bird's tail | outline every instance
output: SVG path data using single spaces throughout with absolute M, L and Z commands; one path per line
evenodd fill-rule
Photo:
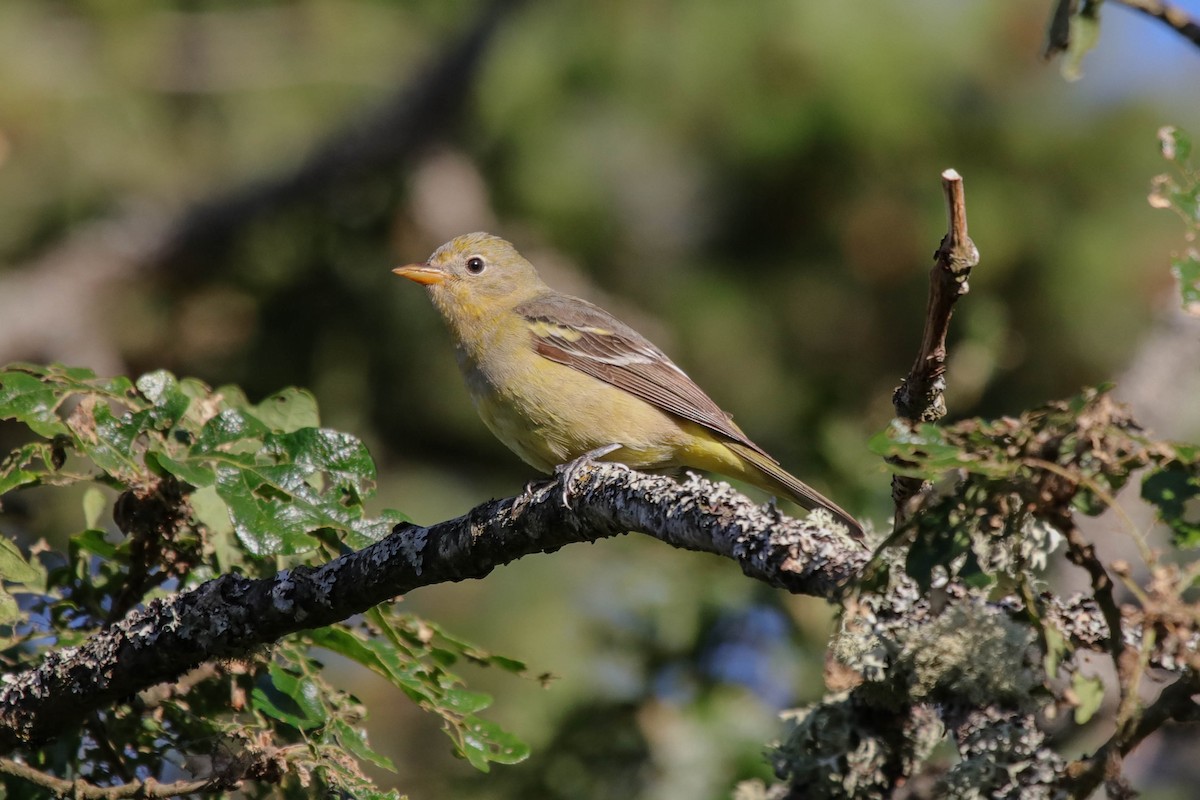
M 852 536 L 860 541 L 864 538 L 863 530 L 859 523 L 846 511 L 789 473 L 767 455 L 737 442 L 726 442 L 725 445 L 747 464 L 746 479 L 767 491 L 783 494 L 806 509 L 824 508 L 849 527 Z

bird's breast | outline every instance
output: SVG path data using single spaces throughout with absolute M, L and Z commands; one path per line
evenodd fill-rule
M 688 439 L 675 418 L 626 392 L 572 368 L 543 358 L 530 349 L 519 357 L 478 362 L 468 357 L 460 361 L 466 382 L 479 415 L 495 436 L 526 462 L 544 472 L 607 444 L 621 444 L 621 448 L 604 458 L 644 470 L 674 467 L 681 463 L 677 457 Z

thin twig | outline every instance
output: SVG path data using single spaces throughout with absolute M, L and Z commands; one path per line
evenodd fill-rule
M 1043 51 L 1043 58 L 1049 60 L 1061 53 L 1066 52 L 1070 45 L 1070 19 L 1078 0 L 1057 0 L 1047 28 L 1047 37 L 1045 47 Z
M 71 798 L 78 800 L 122 800 L 129 798 L 160 800 L 192 794 L 222 791 L 230 787 L 229 783 L 220 778 L 176 782 L 163 784 L 151 778 L 144 781 L 131 781 L 118 786 L 102 787 L 80 780 L 68 780 L 49 775 L 34 768 L 7 758 L 0 758 L 0 773 L 19 778 L 51 793 L 56 797 Z
M 1107 571 L 1096 555 L 1094 547 L 1069 520 L 1059 528 L 1064 531 L 1068 548 L 1067 553 L 1068 560 L 1087 571 L 1090 579 L 1094 597 L 1109 629 L 1107 645 L 1116 670 L 1122 700 L 1130 689 L 1127 683 L 1129 669 L 1123 665 L 1123 656 L 1126 651 L 1121 613 L 1113 595 L 1113 583 Z
M 1123 5 L 1158 20 L 1163 23 L 1198 47 L 1200 47 L 1200 23 L 1193 19 L 1183 10 L 1159 0 L 1115 0 L 1119 5 Z
M 898 419 L 911 426 L 936 421 L 946 415 L 945 384 L 946 341 L 950 319 L 957 300 L 969 291 L 968 279 L 971 269 L 979 262 L 979 252 L 969 236 L 962 177 L 954 170 L 949 168 L 941 174 L 948 215 L 948 231 L 934 254 L 934 265 L 930 273 L 930 285 L 923 336 L 918 354 L 908 375 L 894 392 L 893 403 Z M 906 502 L 924 488 L 924 482 L 918 478 L 897 475 L 893 477 L 893 495 L 898 521 L 902 519 Z
M 1193 672 L 1185 675 L 1162 691 L 1157 699 L 1143 711 L 1135 724 L 1124 730 L 1118 730 L 1093 756 L 1070 763 L 1063 774 L 1072 797 L 1088 797 L 1108 776 L 1113 763 L 1129 753 L 1149 735 L 1159 729 L 1168 721 L 1194 722 L 1200 719 L 1200 706 L 1192 697 L 1200 691 L 1200 675 Z
M 1021 463 L 1027 466 L 1048 471 L 1065 479 L 1077 483 L 1085 488 L 1093 494 L 1124 523 L 1127 532 L 1137 547 L 1144 562 L 1151 565 L 1156 560 L 1142 532 L 1123 505 L 1095 479 L 1073 471 L 1053 462 L 1037 458 L 1024 458 Z

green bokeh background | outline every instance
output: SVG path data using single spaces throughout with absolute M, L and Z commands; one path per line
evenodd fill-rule
M 459 117 L 428 120 L 441 132 L 421 151 L 256 213 L 229 242 L 178 262 L 121 274 L 87 299 L 95 319 L 59 315 L 53 294 L 38 312 L 47 329 L 86 325 L 86 337 L 43 337 L 2 359 L 61 360 L 129 374 L 163 367 L 263 396 L 287 384 L 311 387 L 327 424 L 362 436 L 382 466 L 378 502 L 430 523 L 519 490 L 531 472 L 486 433 L 461 389 L 446 336 L 422 292 L 390 275 L 393 264 L 424 259 L 444 238 L 482 228 L 512 239 L 555 285 L 602 303 L 650 335 L 787 467 L 879 527 L 888 517 L 888 476 L 864 443 L 890 419 L 890 394 L 916 354 L 931 255 L 946 227 L 938 174 L 951 165 L 965 176 L 972 235 L 984 256 L 954 323 L 948 402 L 953 416 L 1008 414 L 1119 375 L 1173 297 L 1167 257 L 1183 243 L 1178 221 L 1145 203 L 1150 177 L 1163 168 L 1154 133 L 1164 123 L 1200 131 L 1200 53 L 1136 15 L 1107 7 L 1101 41 L 1075 84 L 1040 58 L 1048 3 L 944 0 L 861 3 L 756 2 L 527 2 L 503 19 Z M 9 0 L 0 6 L 0 278 L 11 288 L 99 221 L 128 218 L 150 227 L 177 218 L 196 202 L 293 170 L 318 144 L 381 104 L 448 48 L 482 6 L 465 0 L 127 3 Z M 777 730 L 777 709 L 819 696 L 829 608 L 751 586 L 731 564 L 628 537 L 516 563 L 479 582 L 426 589 L 403 602 L 461 634 L 559 677 L 546 687 L 500 674 L 468 675 L 499 698 L 492 715 L 534 746 L 530 762 L 481 776 L 451 757 L 437 727 L 381 682 L 337 664 L 345 684 L 371 708 L 373 741 L 397 761 L 400 774 L 379 779 L 417 797 L 724 797 L 739 778 L 769 775 L 759 751 Z

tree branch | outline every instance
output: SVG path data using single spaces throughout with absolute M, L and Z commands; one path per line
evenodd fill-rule
M 1190 18 L 1186 12 L 1159 0 L 1114 0 L 1119 4 L 1147 15 L 1165 24 L 1200 48 L 1200 24 Z
M 1190 672 L 1164 689 L 1154 703 L 1142 711 L 1135 724 L 1130 729 L 1120 730 L 1089 758 L 1082 758 L 1067 765 L 1065 772 L 1066 785 L 1075 797 L 1088 797 L 1110 773 L 1110 766 L 1128 754 L 1150 734 L 1156 731 L 1169 721 L 1181 721 L 1194 722 L 1200 720 L 1200 706 L 1193 697 L 1200 692 L 1200 674 Z
M 717 554 L 736 561 L 746 575 L 791 592 L 838 600 L 864 567 L 870 553 L 829 515 L 819 512 L 802 521 L 783 516 L 772 506 L 758 506 L 726 485 L 693 478 L 682 484 L 665 477 L 641 474 L 619 464 L 597 463 L 581 467 L 565 488 L 562 475 L 522 496 L 485 503 L 459 518 L 428 527 L 400 526 L 384 540 L 319 567 L 298 567 L 258 581 L 229 573 L 180 595 L 155 601 L 94 635 L 81 646 L 52 651 L 36 669 L 8 677 L 0 692 L 0 751 L 47 740 L 79 720 L 91 710 L 179 676 L 207 660 L 239 657 L 295 631 L 329 625 L 419 587 L 486 576 L 496 567 L 534 553 L 555 551 L 568 544 L 596 540 L 640 530 L 674 547 Z
M 1103 616 L 1108 630 L 1107 643 L 1123 700 L 1127 692 L 1135 688 L 1127 685 L 1129 671 L 1123 659 L 1126 648 L 1121 612 L 1113 594 L 1113 582 L 1097 555 L 1094 547 L 1068 518 L 1060 528 L 1065 531 L 1068 560 L 1088 572 L 1095 601 Z
M 909 373 L 893 394 L 893 403 L 898 419 L 911 426 L 940 419 L 946 414 L 945 383 L 946 342 L 951 315 L 958 299 L 969 291 L 968 280 L 971 269 L 978 264 L 980 253 L 968 235 L 964 190 L 961 176 L 953 168 L 942 172 L 942 184 L 948 212 L 948 231 L 934 254 L 935 263 L 930 272 L 930 286 L 922 341 L 917 356 Z M 919 492 L 924 484 L 918 477 L 893 476 L 892 492 L 898 518 L 907 501 Z
M 0 758 L 0 773 L 19 778 L 58 797 L 80 800 L 123 800 L 127 798 L 158 800 L 196 794 L 222 791 L 231 786 L 219 778 L 176 782 L 163 784 L 151 778 L 144 781 L 133 781 L 113 787 L 102 787 L 80 780 L 66 780 L 47 774 L 27 765 L 5 758 Z
M 522 4 L 523 0 L 489 0 L 457 41 L 446 44 L 431 62 L 374 111 L 366 114 L 318 145 L 298 168 L 240 186 L 196 205 L 175 226 L 154 259 L 155 266 L 171 266 L 172 275 L 198 270 L 211 271 L 219 253 L 253 220 L 265 212 L 328 193 L 330 187 L 372 173 L 392 170 L 446 130 L 463 108 L 487 47 L 501 21 Z
M 502 21 L 522 4 L 523 0 L 489 0 L 458 39 L 438 49 L 432 60 L 408 79 L 387 100 L 318 143 L 303 162 L 201 200 L 175 217 L 152 204 L 138 204 L 109 219 L 98 219 L 81 226 L 47 252 L 23 266 L 0 275 L 0 317 L 7 323 L 0 327 L 0 362 L 30 358 L 87 363 L 101 373 L 124 371 L 117 352 L 94 331 L 103 327 L 95 298 L 106 286 L 155 269 L 181 280 L 229 261 L 220 255 L 264 213 L 305 202 L 361 175 L 393 171 L 448 128 L 464 107 L 486 51 Z M 42 324 L 51 308 L 61 324 Z

